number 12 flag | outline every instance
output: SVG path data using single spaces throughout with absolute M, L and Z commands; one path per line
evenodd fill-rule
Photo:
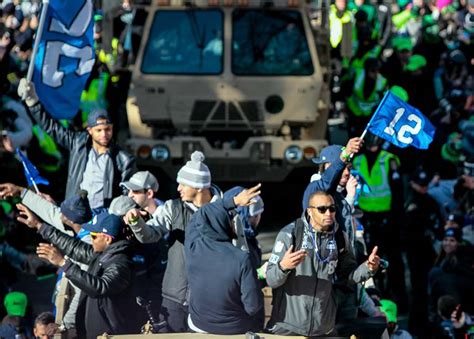
M 40 37 L 38 52 L 34 61 L 35 69 L 33 77 L 37 93 L 43 105 L 54 119 L 70 119 L 74 117 L 79 109 L 81 94 L 87 82 L 95 61 L 93 30 L 94 23 L 93 16 L 93 0 L 50 0 L 46 13 L 42 13 L 46 17 L 43 31 L 38 33 Z
M 413 146 L 420 149 L 428 149 L 429 145 L 433 140 L 435 128 L 427 118 L 417 109 L 408 104 L 389 91 L 387 91 L 376 111 L 372 117 L 367 127 L 370 132 L 386 140 L 399 147 L 404 148 L 408 146 Z

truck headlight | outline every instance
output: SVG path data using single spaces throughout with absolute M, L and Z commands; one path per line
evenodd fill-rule
M 144 159 L 148 159 L 150 156 L 151 150 L 149 146 L 147 145 L 141 145 L 137 150 L 137 154 L 139 158 Z
M 294 164 L 298 163 L 302 160 L 303 156 L 303 152 L 300 147 L 293 145 L 287 148 L 284 153 L 285 160 L 292 164 Z
M 161 162 L 167 161 L 170 157 L 170 152 L 167 146 L 163 145 L 157 145 L 153 147 L 151 151 L 151 155 L 152 159 L 156 161 Z

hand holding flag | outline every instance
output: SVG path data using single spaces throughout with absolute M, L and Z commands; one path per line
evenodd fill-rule
M 363 135 L 368 131 L 386 140 L 399 147 L 404 148 L 408 146 L 413 146 L 420 149 L 428 149 L 429 145 L 432 141 L 435 132 L 435 128 L 427 118 L 417 109 L 408 104 L 389 91 L 388 90 L 371 119 L 364 132 Z

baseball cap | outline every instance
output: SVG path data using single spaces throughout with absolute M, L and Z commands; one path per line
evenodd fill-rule
M 381 304 L 380 308 L 383 313 L 385 313 L 387 320 L 387 322 L 397 323 L 397 306 L 393 301 L 386 299 L 381 299 L 380 302 Z
M 427 65 L 427 61 L 425 57 L 421 55 L 416 54 L 414 55 L 413 55 L 409 58 L 408 63 L 405 67 L 406 70 L 412 72 L 420 69 L 426 66 Z
M 450 237 L 455 238 L 459 243 L 462 239 L 462 230 L 458 228 L 452 227 L 445 229 L 444 237 L 442 238 Z
M 159 185 L 157 180 L 155 176 L 148 171 L 139 171 L 134 174 L 128 181 L 120 183 L 120 187 L 121 186 L 133 191 L 151 189 L 155 192 L 159 190 Z
M 119 216 L 124 216 L 130 209 L 138 207 L 135 201 L 131 198 L 127 196 L 123 195 L 113 199 L 110 205 L 109 209 L 109 213 L 112 214 Z
M 92 233 L 101 233 L 109 235 L 113 237 L 117 237 L 121 232 L 123 227 L 123 223 L 122 218 L 116 215 L 104 212 L 96 216 L 91 223 L 83 224 L 82 228 Z M 102 214 L 106 214 L 106 216 L 98 217 Z
M 94 127 L 100 125 L 107 125 L 112 124 L 111 120 L 108 113 L 105 109 L 93 109 L 89 114 L 87 118 L 87 126 L 90 127 Z M 98 123 L 97 120 L 102 120 L 100 119 L 104 119 L 107 121 L 104 123 Z
M 78 194 L 71 197 L 63 201 L 60 206 L 60 210 L 62 214 L 75 223 L 80 224 L 84 223 L 92 219 L 92 211 L 90 207 L 89 201 L 87 197 L 88 193 L 84 190 L 81 190 Z
M 27 297 L 24 293 L 14 291 L 16 292 L 11 292 L 6 295 L 4 299 L 4 305 L 6 309 L 9 316 L 15 316 L 24 317 L 27 305 Z
M 399 98 L 404 101 L 407 102 L 409 98 L 409 96 L 407 92 L 403 87 L 396 85 L 395 85 L 390 88 L 390 91 Z
M 456 213 L 452 213 L 448 215 L 447 221 L 453 223 L 457 224 L 458 226 L 462 228 L 464 225 L 464 216 L 461 214 Z
M 465 160 L 463 164 L 463 173 L 466 175 L 470 176 L 474 176 L 474 157 L 471 156 L 471 157 Z
M 422 186 L 428 186 L 432 178 L 432 176 L 426 172 L 423 168 L 418 168 L 415 172 L 411 179 L 412 179 L 412 181 Z
M 332 163 L 338 159 L 339 158 L 342 151 L 343 146 L 339 145 L 332 145 L 325 147 L 321 152 L 319 156 L 320 157 L 313 158 L 312 161 L 316 164 Z
M 393 48 L 399 51 L 407 50 L 410 51 L 413 49 L 413 45 L 409 37 L 394 37 L 392 41 Z

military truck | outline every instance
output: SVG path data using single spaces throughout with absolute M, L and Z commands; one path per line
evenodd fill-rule
M 148 15 L 145 23 L 140 47 L 133 67 L 131 84 L 126 106 L 131 135 L 126 144 L 136 156 L 139 165 L 160 167 L 172 178 L 194 150 L 202 151 L 212 172 L 213 180 L 238 181 L 282 181 L 295 170 L 310 166 L 311 160 L 327 143 L 325 139 L 329 100 L 328 71 L 329 57 L 327 4 L 294 0 L 153 0 L 145 8 Z

